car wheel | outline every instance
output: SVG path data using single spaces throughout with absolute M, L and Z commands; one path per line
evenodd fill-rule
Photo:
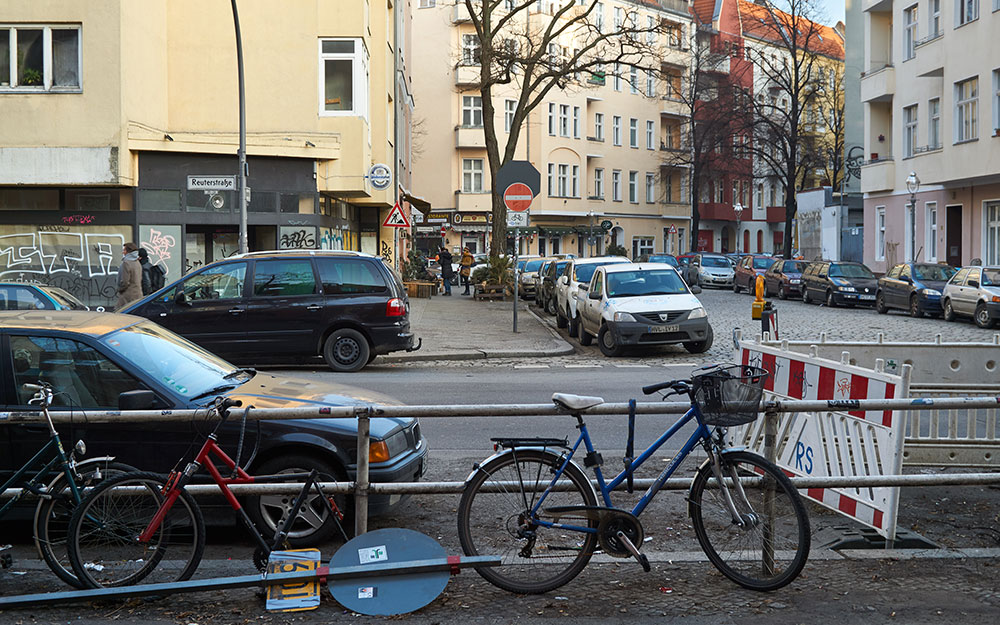
M 568 327 L 568 332 L 569 336 L 575 338 L 579 336 L 580 327 L 580 323 L 578 317 L 572 317 L 570 311 L 567 310 L 567 317 L 569 318 Z
M 329 367 L 335 371 L 342 372 L 352 372 L 360 370 L 367 364 L 370 353 L 370 347 L 365 337 L 359 331 L 349 328 L 341 328 L 330 335 L 324 344 L 323 355 Z
M 740 292 L 740 288 L 737 281 L 736 282 L 735 278 L 732 286 L 732 289 L 734 293 L 738 293 Z
M 977 326 L 981 328 L 989 328 L 993 326 L 995 321 L 991 316 L 988 308 L 984 303 L 980 302 L 977 306 L 974 319 Z
M 943 320 L 950 322 L 955 320 L 955 314 L 950 300 L 945 300 L 943 308 Z
M 806 304 L 810 303 L 810 299 L 809 297 L 807 288 L 804 286 L 802 288 L 801 299 L 802 297 L 802 302 Z
M 832 290 L 828 290 L 826 293 L 826 298 L 825 300 L 826 306 L 832 308 L 837 306 L 835 302 L 834 297 Z
M 314 546 L 329 539 L 336 534 L 336 525 L 323 501 L 314 491 L 305 501 L 297 519 L 292 525 L 287 541 L 290 547 Z M 295 453 L 271 458 L 254 469 L 254 475 L 271 475 L 289 473 L 307 473 L 315 469 L 320 475 L 322 481 L 346 481 L 346 476 L 343 471 L 313 456 Z M 246 498 L 246 512 L 265 538 L 270 542 L 283 516 L 291 509 L 297 493 L 254 496 Z M 349 537 L 353 532 L 353 498 L 337 493 L 333 499 L 345 518 L 340 522 Z
M 918 299 L 915 293 L 910 297 L 909 306 L 909 313 L 911 317 L 918 318 L 924 316 L 920 308 Z
M 709 324 L 707 335 L 705 339 L 701 341 L 684 343 L 684 348 L 690 353 L 695 354 L 707 352 L 712 346 L 714 339 L 714 334 L 711 326 Z
M 582 323 L 579 329 L 579 341 L 580 345 L 585 346 L 591 346 L 593 339 L 592 335 L 587 332 L 582 326 Z
M 621 355 L 623 351 L 623 347 L 617 343 L 613 334 L 606 325 L 601 327 L 598 337 L 598 341 L 601 352 L 608 357 L 616 357 Z
M 555 313 L 556 317 L 556 324 L 558 328 L 566 328 L 568 324 L 568 319 L 561 314 L 558 308 L 557 308 Z
M 787 293 L 783 284 L 778 286 L 778 295 L 779 299 L 784 300 L 788 299 L 787 298 Z
M 886 314 L 888 311 L 884 301 L 884 296 L 882 292 L 878 292 L 876 296 L 875 307 L 876 311 L 880 314 Z

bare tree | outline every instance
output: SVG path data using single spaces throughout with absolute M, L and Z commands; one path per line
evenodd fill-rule
M 819 107 L 819 114 L 824 134 L 823 141 L 823 151 L 828 157 L 824 162 L 826 178 L 831 187 L 836 190 L 840 187 L 845 175 L 845 166 L 846 130 L 844 76 L 843 72 L 837 72 L 834 68 L 830 68 L 833 76 L 821 91 L 818 99 Z
M 506 248 L 506 209 L 495 181 L 498 170 L 514 158 L 523 125 L 532 111 L 542 104 L 553 89 L 586 89 L 589 78 L 610 75 L 608 68 L 639 68 L 648 71 L 659 71 L 659 61 L 651 35 L 663 29 L 659 22 L 640 24 L 636 9 L 649 10 L 649 6 L 636 3 L 633 9 L 623 10 L 621 25 L 596 14 L 598 5 L 611 8 L 611 4 L 593 0 L 459 0 L 469 14 L 480 46 L 462 62 L 480 67 L 479 81 L 475 86 L 482 98 L 484 132 L 492 192 L 492 229 L 491 254 L 496 255 Z M 516 99 L 506 143 L 502 145 L 495 125 L 494 90 L 507 85 L 514 87 Z

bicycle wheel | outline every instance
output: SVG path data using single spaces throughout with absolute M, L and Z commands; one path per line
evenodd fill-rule
M 722 489 L 718 488 L 710 462 L 704 463 L 696 476 L 690 491 L 690 512 L 698 541 L 714 566 L 735 583 L 750 589 L 765 591 L 778 589 L 790 583 L 801 571 L 807 559 L 810 546 L 810 525 L 804 506 L 799 495 L 783 472 L 764 458 L 750 452 L 732 452 L 721 455 L 721 467 L 726 487 L 742 519 L 742 524 L 734 522 Z M 737 478 L 761 477 L 752 484 L 742 480 L 742 493 Z
M 560 465 L 560 455 L 537 449 L 517 449 L 484 463 L 467 484 L 461 499 L 458 512 L 458 526 L 460 542 L 466 555 L 492 555 L 502 557 L 502 566 L 478 568 L 477 572 L 490 583 L 511 592 L 526 594 L 544 593 L 568 583 L 586 566 L 595 548 L 597 534 L 541 527 L 535 521 L 539 519 L 595 529 L 598 523 L 579 512 L 561 512 L 559 518 L 552 512 L 553 508 L 569 506 L 597 506 L 596 495 L 585 474 L 576 465 L 569 465 L 556 485 L 559 489 L 548 494 L 536 517 L 532 518 L 530 512 Z
M 148 583 L 162 583 L 189 579 L 200 562 L 205 547 L 205 528 L 201 512 L 191 495 L 183 490 L 147 543 L 136 540 L 146 528 L 164 501 L 162 493 L 165 482 L 162 476 L 152 473 L 134 472 L 107 479 L 95 488 L 78 506 L 70 522 L 68 549 L 70 560 L 77 577 L 89 588 L 124 586 L 144 581 Z
M 72 514 L 77 505 L 64 473 L 60 473 L 47 487 L 50 498 L 41 499 L 36 507 L 34 519 L 34 540 L 40 556 L 57 576 L 66 583 L 78 588 L 84 588 L 72 569 L 67 550 L 67 537 Z M 85 489 L 90 489 L 108 477 L 136 470 L 134 467 L 106 459 L 92 459 L 76 464 L 77 487 L 83 497 Z

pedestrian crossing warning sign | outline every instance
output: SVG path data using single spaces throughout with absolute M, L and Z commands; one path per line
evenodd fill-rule
M 382 224 L 383 227 L 390 227 L 407 228 L 411 227 L 411 223 L 398 203 L 396 203 L 385 219 Z

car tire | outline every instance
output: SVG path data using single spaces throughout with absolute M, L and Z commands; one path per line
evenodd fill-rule
M 810 303 L 810 297 L 809 299 L 808 289 L 804 286 L 803 285 L 801 295 L 802 301 L 803 303 L 808 304 Z
M 786 300 L 788 296 L 784 286 L 782 283 L 778 288 L 778 295 L 779 299 L 784 300 Z
M 737 293 L 738 294 L 740 292 L 740 288 L 737 281 L 734 279 L 732 287 L 733 293 Z
M 353 372 L 358 371 L 366 365 L 371 351 L 367 340 L 359 331 L 349 328 L 342 328 L 335 331 L 329 336 L 324 344 L 323 355 L 329 367 L 338 372 Z
M 977 326 L 985 329 L 990 328 L 994 325 L 995 321 L 990 314 L 988 307 L 981 301 L 976 307 L 974 319 Z
M 698 354 L 706 352 L 710 349 L 714 341 L 714 333 L 711 326 L 709 324 L 707 335 L 704 340 L 695 342 L 688 342 L 683 344 L 684 348 L 690 353 L 694 354 Z
M 827 290 L 826 295 L 825 302 L 827 307 L 831 308 L 835 308 L 836 304 L 832 290 Z
M 943 319 L 948 322 L 955 321 L 955 315 L 950 299 L 946 299 L 943 306 Z
M 593 336 L 583 329 L 582 324 L 579 330 L 579 342 L 581 346 L 590 346 L 593 341 Z
M 544 310 L 548 315 L 552 316 L 556 314 L 556 309 L 555 300 L 552 298 L 548 298 L 545 302 L 544 306 Z
M 556 318 L 556 322 L 557 328 L 566 328 L 568 325 L 568 319 L 561 314 L 557 307 L 555 312 Z
M 916 294 L 910 295 L 909 306 L 909 313 L 911 317 L 918 318 L 923 317 L 923 313 L 920 308 L 918 299 Z
M 320 473 L 321 481 L 346 481 L 346 474 L 340 469 L 323 460 L 307 454 L 296 453 L 276 456 L 254 468 L 254 475 L 271 475 L 285 473 L 306 473 L 314 469 Z M 338 534 L 335 523 L 316 495 L 308 498 L 303 506 L 310 506 L 312 514 L 307 515 L 313 521 L 299 521 L 294 524 L 287 540 L 290 547 L 297 548 L 317 545 Z M 269 543 L 273 540 L 273 535 L 283 513 L 290 509 L 296 497 L 295 492 L 279 495 L 250 496 L 245 499 L 245 511 Z M 353 498 L 338 493 L 333 497 L 344 518 L 340 523 L 349 537 L 353 535 Z M 321 524 L 316 528 L 314 519 L 321 520 Z
M 600 329 L 598 337 L 598 343 L 602 354 L 608 357 L 619 357 L 623 352 L 624 348 L 615 340 L 613 332 L 609 330 L 608 326 L 604 325 Z
M 878 292 L 876 296 L 875 307 L 877 313 L 881 314 L 885 314 L 889 311 L 884 302 L 884 296 L 882 292 Z
M 567 311 L 567 316 L 569 317 L 568 326 L 568 333 L 570 337 L 577 338 L 579 335 L 580 327 L 580 323 L 578 317 L 571 317 L 569 311 Z

